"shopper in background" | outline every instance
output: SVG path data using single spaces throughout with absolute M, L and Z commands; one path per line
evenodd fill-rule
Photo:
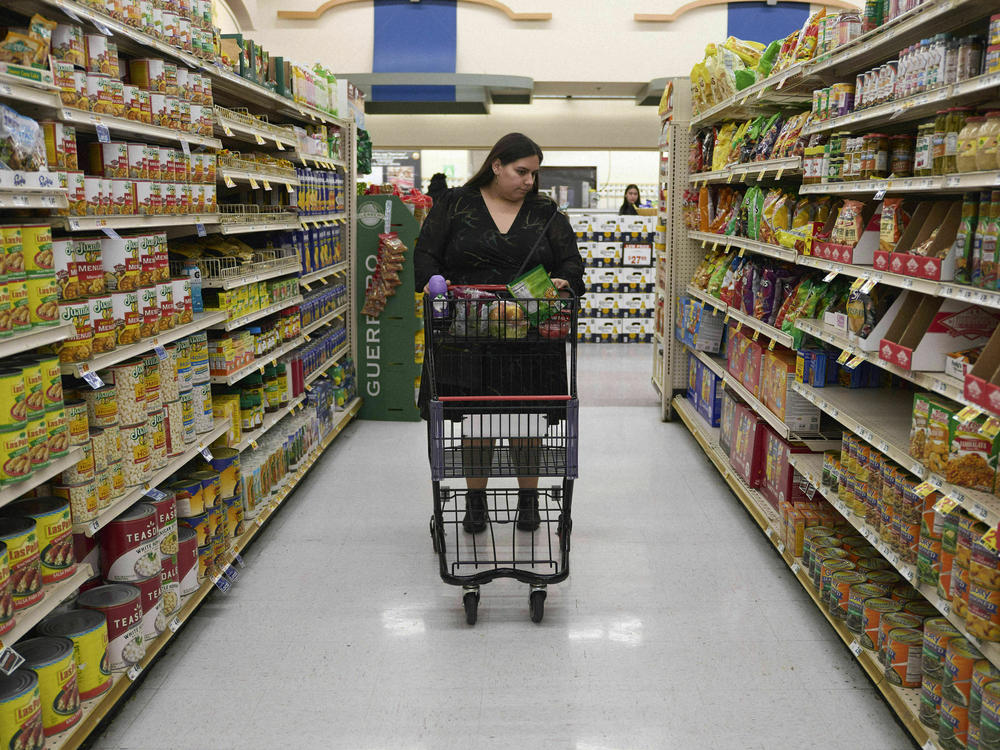
M 640 201 L 640 195 L 638 186 L 634 184 L 630 184 L 626 188 L 623 202 L 619 210 L 619 215 L 637 215 L 636 207 Z
M 439 202 L 449 190 L 446 174 L 438 172 L 433 175 L 429 183 L 426 194 L 432 198 L 435 203 Z
M 522 133 L 510 133 L 497 141 L 479 170 L 464 186 L 448 191 L 440 201 L 436 200 L 421 228 L 414 254 L 416 290 L 425 290 L 430 277 L 439 273 L 453 285 L 509 284 L 522 271 L 542 264 L 561 293 L 584 294 L 583 264 L 569 220 L 551 199 L 538 193 L 538 173 L 543 156 L 540 146 Z M 435 381 L 439 395 L 546 395 L 567 393 L 567 376 L 563 342 L 553 342 L 563 356 L 511 358 L 510 353 L 517 342 L 500 342 L 496 344 L 468 344 L 468 352 L 477 356 L 489 356 L 489 346 L 502 347 L 503 356 L 495 361 L 508 363 L 509 372 L 489 375 L 489 384 L 468 381 L 467 370 L 446 372 L 435 363 Z M 463 527 L 476 534 L 487 528 L 486 478 L 469 476 Z M 533 531 L 539 527 L 537 476 L 519 476 L 517 528 Z M 425 366 L 418 400 L 423 418 L 428 419 L 429 381 Z M 480 453 L 479 474 L 491 461 L 492 445 L 469 452 L 463 444 L 463 454 Z M 531 449 L 523 449 L 517 471 L 532 466 Z

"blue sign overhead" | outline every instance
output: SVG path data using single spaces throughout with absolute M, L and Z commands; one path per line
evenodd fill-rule
M 809 15 L 810 3 L 784 2 L 772 6 L 764 2 L 728 3 L 727 35 L 746 40 L 755 41 L 765 44 L 784 37 L 803 26 Z
M 456 73 L 457 37 L 457 19 L 456 0 L 423 0 L 419 3 L 408 0 L 374 0 L 374 47 L 372 73 Z M 372 101 L 455 101 L 455 88 L 452 86 L 373 86 Z

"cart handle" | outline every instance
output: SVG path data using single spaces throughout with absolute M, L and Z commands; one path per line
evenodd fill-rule
M 449 285 L 449 289 L 459 288 L 460 289 L 476 289 L 484 291 L 507 291 L 507 286 L 500 284 L 489 284 L 485 285 L 467 284 L 458 284 L 456 285 Z
M 571 401 L 573 397 L 569 395 L 522 395 L 520 396 L 440 396 L 436 398 L 441 402 L 498 401 Z

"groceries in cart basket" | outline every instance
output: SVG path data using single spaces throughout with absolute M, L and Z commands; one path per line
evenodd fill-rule
M 543 267 L 539 266 L 508 285 L 507 290 L 515 299 L 503 299 L 492 291 L 471 286 L 456 286 L 451 288 L 454 311 L 450 332 L 453 336 L 464 337 L 487 336 L 503 340 L 524 339 L 532 328 L 536 328 L 541 338 L 562 339 L 569 335 L 570 325 L 567 302 L 559 298 L 557 290 Z

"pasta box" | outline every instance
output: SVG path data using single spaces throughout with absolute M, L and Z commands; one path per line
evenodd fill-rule
M 944 471 L 944 477 L 948 482 L 984 492 L 993 492 L 996 476 L 998 451 L 1000 453 L 1000 434 L 990 437 L 981 430 L 987 418 L 983 416 L 964 422 L 956 416 L 951 417 L 949 424 L 949 443 L 950 449 Z

